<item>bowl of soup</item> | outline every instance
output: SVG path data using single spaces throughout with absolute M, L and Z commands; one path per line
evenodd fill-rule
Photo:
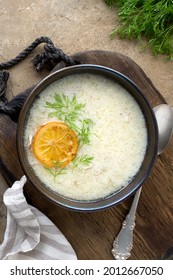
M 17 132 L 17 149 L 22 167 L 26 175 L 36 189 L 54 203 L 72 210 L 83 211 L 89 211 L 100 210 L 118 204 L 134 193 L 144 182 L 150 173 L 157 155 L 157 142 L 158 138 L 157 123 L 152 109 L 147 99 L 136 85 L 124 75 L 112 69 L 97 65 L 84 64 L 65 68 L 52 73 L 37 85 L 27 99 L 20 113 Z

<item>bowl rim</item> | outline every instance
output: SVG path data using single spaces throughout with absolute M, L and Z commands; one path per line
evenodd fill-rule
M 45 196 L 54 203 L 71 210 L 80 211 L 96 211 L 105 209 L 114 205 L 118 204 L 126 199 L 139 189 L 149 175 L 154 165 L 157 156 L 158 144 L 158 128 L 156 119 L 152 108 L 147 98 L 139 88 L 133 81 L 123 74 L 111 68 L 100 65 L 90 64 L 80 64 L 63 68 L 52 73 L 43 79 L 36 85 L 27 98 L 21 110 L 19 117 L 17 128 L 17 137 L 16 135 L 17 150 L 19 158 L 22 168 L 26 174 L 26 176 L 36 189 L 41 192 L 41 194 Z M 60 79 L 69 75 L 84 73 L 91 73 L 98 74 L 95 71 L 105 76 L 110 77 L 110 76 L 115 78 L 115 80 L 118 79 L 118 83 L 125 83 L 130 89 L 135 91 L 139 96 L 139 97 L 145 105 L 148 113 L 151 117 L 150 121 L 152 122 L 153 132 L 152 138 L 153 147 L 151 147 L 152 151 L 152 155 L 147 167 L 145 167 L 145 171 L 143 176 L 139 179 L 137 183 L 134 185 L 129 184 L 125 187 L 106 197 L 96 200 L 86 201 L 88 200 L 77 200 L 65 197 L 51 190 L 44 186 L 34 173 L 28 162 L 26 158 L 24 149 L 23 140 L 23 131 L 25 124 L 28 112 L 34 100 L 42 91 L 44 89 L 52 83 Z M 143 107 L 139 107 L 143 110 Z M 141 166 L 143 168 L 143 162 Z M 144 112 L 143 113 L 146 119 Z

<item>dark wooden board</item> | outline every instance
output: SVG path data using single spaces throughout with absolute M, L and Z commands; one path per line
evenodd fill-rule
M 158 157 L 155 165 L 150 175 L 144 184 L 138 208 L 136 219 L 136 226 L 134 232 L 134 245 L 132 250 L 130 259 L 160 259 L 167 249 L 173 246 L 173 140 L 162 155 Z M 102 211 L 86 213 L 69 211 L 53 204 L 40 194 L 30 182 L 27 182 L 24 189 L 28 202 L 35 206 L 50 218 L 62 232 L 73 246 L 79 259 L 86 259 L 90 260 L 99 259 L 106 260 L 113 259 L 111 252 L 113 240 L 120 230 L 123 221 L 130 207 L 133 197 L 130 198 L 118 205 Z M 86 51 L 71 56 L 82 63 L 100 64 L 114 69 L 119 71 L 127 76 L 136 83 L 146 96 L 153 107 L 161 103 L 165 103 L 164 99 L 140 67 L 136 63 L 126 56 L 114 52 L 98 51 Z M 1 113 L 0 118 L 0 154 L 1 170 L 9 184 L 20 178 L 23 174 L 18 158 L 16 147 L 16 129 L 17 125 L 7 116 Z M 53 71 L 64 67 L 63 62 L 55 67 Z

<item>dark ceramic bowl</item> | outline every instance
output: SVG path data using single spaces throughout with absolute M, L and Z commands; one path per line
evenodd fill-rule
M 23 169 L 27 177 L 39 191 L 53 202 L 69 209 L 80 211 L 89 211 L 100 210 L 120 203 L 134 193 L 144 182 L 151 171 L 157 155 L 158 136 L 157 123 L 153 111 L 149 103 L 138 87 L 130 80 L 125 76 L 118 72 L 102 66 L 85 64 L 76 66 L 68 67 L 53 73 L 47 77 L 37 85 L 25 102 L 20 115 L 17 132 L 17 147 L 20 161 Z M 88 73 L 100 75 L 114 81 L 127 89 L 130 94 L 135 98 L 141 109 L 145 118 L 148 134 L 148 143 L 144 159 L 139 171 L 133 179 L 127 186 L 104 198 L 98 200 L 86 201 L 78 201 L 64 197 L 50 190 L 42 183 L 34 173 L 27 159 L 26 152 L 24 146 L 24 137 L 23 139 L 25 125 L 28 113 L 34 101 L 48 85 L 66 76 L 81 73 Z

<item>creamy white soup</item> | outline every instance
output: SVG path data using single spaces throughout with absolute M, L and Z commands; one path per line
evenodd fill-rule
M 26 124 L 24 139 L 24 143 L 29 163 L 36 175 L 47 187 L 63 196 L 79 200 L 93 200 L 102 198 L 107 196 L 126 186 L 132 179 L 138 171 L 143 161 L 147 145 L 147 131 L 144 117 L 139 106 L 132 96 L 123 88 L 118 84 L 108 79 L 97 75 L 89 74 L 75 74 L 61 79 L 53 83 L 43 90 L 32 106 Z M 57 165 L 53 167 L 47 167 L 38 160 L 33 151 L 32 146 L 32 142 L 35 134 L 39 127 L 47 123 L 56 121 L 64 122 L 74 130 L 79 140 L 77 154 L 71 162 L 62 168 Z M 73 118 L 75 112 L 71 115 L 67 112 L 57 113 L 56 103 L 63 100 L 70 104 L 74 101 L 78 115 Z M 62 100 L 55 101 L 58 94 Z

